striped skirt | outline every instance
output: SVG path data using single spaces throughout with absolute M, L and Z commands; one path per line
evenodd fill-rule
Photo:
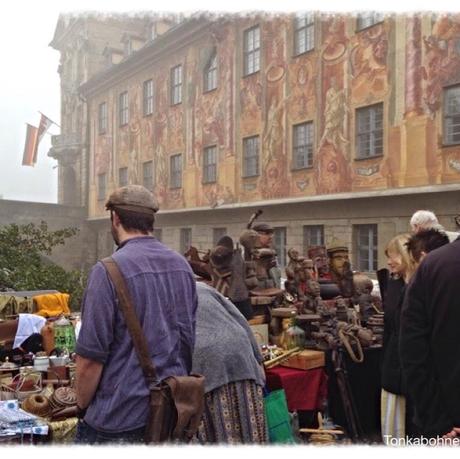
M 385 444 L 390 444 L 390 438 L 401 439 L 405 439 L 406 433 L 406 427 L 405 423 L 406 413 L 406 400 L 404 396 L 393 394 L 382 389 L 381 394 L 381 423 L 382 439 Z
M 198 442 L 202 444 L 260 444 L 269 442 L 266 426 L 262 388 L 251 380 L 243 380 L 224 385 L 213 390 L 205 395 L 205 407 L 202 421 L 197 433 Z

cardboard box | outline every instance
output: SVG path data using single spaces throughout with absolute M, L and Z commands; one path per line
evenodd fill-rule
M 304 350 L 290 357 L 286 360 L 281 363 L 282 366 L 298 369 L 306 370 L 325 366 L 325 354 L 323 351 L 309 350 Z

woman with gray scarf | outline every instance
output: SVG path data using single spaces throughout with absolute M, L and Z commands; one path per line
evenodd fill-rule
M 264 411 L 263 394 L 262 390 L 265 383 L 265 377 L 262 365 L 263 360 L 257 343 L 246 320 L 233 304 L 213 288 L 197 282 L 198 305 L 196 319 L 196 339 L 193 357 L 193 372 L 205 375 L 205 408 L 202 421 L 197 436 L 199 443 L 225 443 L 229 444 L 242 443 L 252 444 L 257 443 L 266 443 L 268 439 Z

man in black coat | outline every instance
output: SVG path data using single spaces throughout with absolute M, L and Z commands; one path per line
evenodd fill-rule
M 460 239 L 430 252 L 424 259 L 408 286 L 401 317 L 400 352 L 403 372 L 407 386 L 407 392 L 413 401 L 415 408 L 415 422 L 424 436 L 433 437 L 446 435 L 450 437 L 460 436 Z

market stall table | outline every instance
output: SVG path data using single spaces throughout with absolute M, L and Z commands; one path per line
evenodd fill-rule
M 322 409 L 324 401 L 327 397 L 327 378 L 326 373 L 323 368 L 318 368 L 307 370 L 294 369 L 281 366 L 278 366 L 265 370 L 266 374 L 267 386 L 271 391 L 284 388 L 285 392 L 289 411 L 313 411 Z
M 381 440 L 380 431 L 380 403 L 381 381 L 380 367 L 381 363 L 381 346 L 372 347 L 364 349 L 364 361 L 361 363 L 354 363 L 345 351 L 344 355 L 344 363 L 352 398 L 355 406 L 361 431 L 358 440 L 363 441 L 378 442 Z M 350 430 L 344 408 L 337 382 L 336 372 L 331 357 L 331 351 L 326 351 L 326 369 L 328 377 L 328 402 L 329 414 L 336 423 L 343 427 L 349 432 Z

